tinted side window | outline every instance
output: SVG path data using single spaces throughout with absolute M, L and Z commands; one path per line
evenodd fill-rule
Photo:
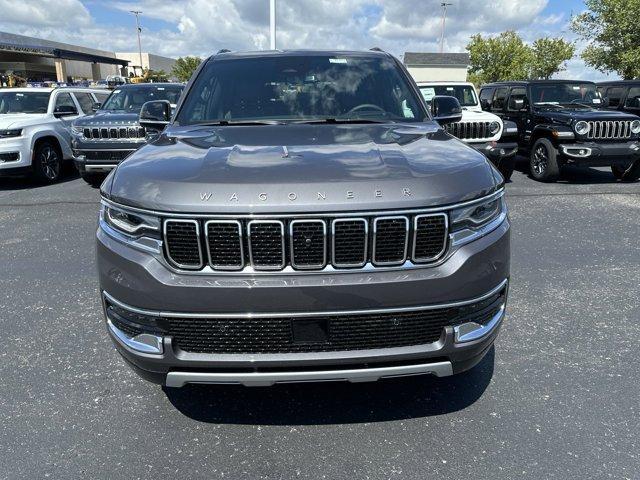
M 516 87 L 511 90 L 511 94 L 509 100 L 508 106 L 508 110 L 513 111 L 519 111 L 527 106 L 528 106 L 528 101 L 526 93 L 526 89 L 523 87 Z M 517 103 L 518 100 L 522 100 L 522 106 L 518 107 Z
M 94 102 L 93 97 L 88 93 L 76 92 L 74 94 L 81 108 L 85 114 L 91 113 Z
M 619 106 L 622 98 L 624 94 L 624 87 L 610 87 L 607 91 L 607 96 L 609 99 L 609 104 L 611 107 L 615 107 Z
M 483 88 L 480 92 L 480 99 L 481 107 L 484 109 L 490 109 L 491 107 L 491 101 L 493 96 L 494 90 L 493 88 Z
M 625 103 L 625 107 L 628 108 L 640 110 L 640 87 L 632 87 L 629 91 L 626 102 Z
M 504 110 L 504 108 L 508 94 L 509 88 L 507 87 L 501 87 L 496 89 L 493 99 L 491 109 L 494 111 L 500 111 Z
M 76 106 L 72 99 L 70 94 L 66 92 L 58 94 L 58 95 L 56 99 L 54 109 L 55 109 L 62 106 L 69 106 L 74 108 L 75 110 Z

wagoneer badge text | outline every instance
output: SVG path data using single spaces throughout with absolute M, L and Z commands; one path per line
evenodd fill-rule
M 201 192 L 200 197 L 201 201 L 206 202 L 215 199 L 216 197 L 213 192 Z M 357 198 L 354 191 L 347 190 L 344 194 L 344 198 L 349 200 Z M 228 197 L 228 202 L 239 202 L 239 197 L 237 192 L 233 192 Z M 298 194 L 295 192 L 289 192 L 287 195 L 287 199 L 292 202 L 298 200 Z M 267 201 L 269 197 L 268 193 L 262 192 L 257 194 L 258 201 Z M 377 189 L 373 191 L 373 198 L 382 198 L 384 194 L 383 190 Z M 410 189 L 405 187 L 401 189 L 402 196 L 410 197 L 412 193 Z M 317 200 L 326 200 L 327 196 L 325 192 L 317 191 Z

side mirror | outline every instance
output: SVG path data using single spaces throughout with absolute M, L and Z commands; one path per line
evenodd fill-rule
M 611 106 L 609 97 L 606 97 L 606 96 L 602 98 L 601 105 L 599 105 L 603 108 L 607 108 Z
M 74 106 L 66 105 L 62 105 L 55 108 L 54 113 L 53 113 L 55 117 L 60 117 L 78 115 L 78 111 Z
M 510 110 L 516 111 L 520 111 L 524 109 L 525 103 L 524 98 L 513 98 L 510 100 L 510 104 L 509 106 Z
M 95 112 L 100 109 L 100 108 L 102 104 L 100 103 L 94 103 L 92 106 L 92 111 Z
M 171 116 L 171 105 L 169 101 L 165 100 L 156 100 L 144 103 L 140 111 L 139 120 L 140 125 L 151 130 L 161 131 L 169 124 Z
M 450 96 L 437 96 L 432 97 L 431 104 L 431 112 L 434 120 L 443 125 L 458 122 L 462 119 L 462 108 L 457 98 Z
M 486 99 L 481 99 L 480 103 L 481 105 L 482 110 L 489 111 L 490 109 L 490 104 L 488 100 Z

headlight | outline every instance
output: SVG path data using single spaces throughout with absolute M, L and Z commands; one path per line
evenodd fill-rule
M 575 124 L 574 128 L 575 132 L 579 135 L 585 135 L 589 132 L 590 128 L 589 124 L 585 121 L 579 121 Z
M 503 197 L 501 196 L 484 202 L 478 203 L 465 207 L 451 211 L 451 223 L 453 232 L 465 230 L 469 230 L 474 231 L 480 229 L 490 223 L 504 212 L 506 214 L 506 206 Z
M 4 138 L 19 137 L 22 133 L 22 129 L 8 129 L 6 130 L 0 130 L 0 138 Z
M 500 123 L 496 121 L 492 121 L 489 125 L 489 130 L 492 135 L 496 135 L 499 132 L 500 128 Z
M 631 124 L 631 132 L 635 134 L 636 134 L 640 133 L 640 120 L 633 120 Z
M 101 214 L 103 220 L 112 228 L 120 233 L 130 237 L 139 237 L 144 236 L 156 238 L 160 238 L 160 219 L 150 215 L 133 212 L 122 209 L 109 204 L 103 203 Z

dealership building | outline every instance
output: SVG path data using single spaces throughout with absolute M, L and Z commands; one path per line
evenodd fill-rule
M 404 63 L 415 81 L 466 81 L 467 77 L 467 70 L 470 64 L 470 58 L 468 53 L 432 53 L 406 52 L 404 55 Z
M 80 80 L 99 80 L 111 75 L 129 76 L 129 73 L 140 74 L 140 53 L 121 53 L 101 50 L 8 33 L 0 31 L 0 76 L 13 74 L 33 82 L 49 81 L 70 82 Z M 142 68 L 148 68 L 152 70 L 163 70 L 169 74 L 175 62 L 175 59 L 142 52 Z

